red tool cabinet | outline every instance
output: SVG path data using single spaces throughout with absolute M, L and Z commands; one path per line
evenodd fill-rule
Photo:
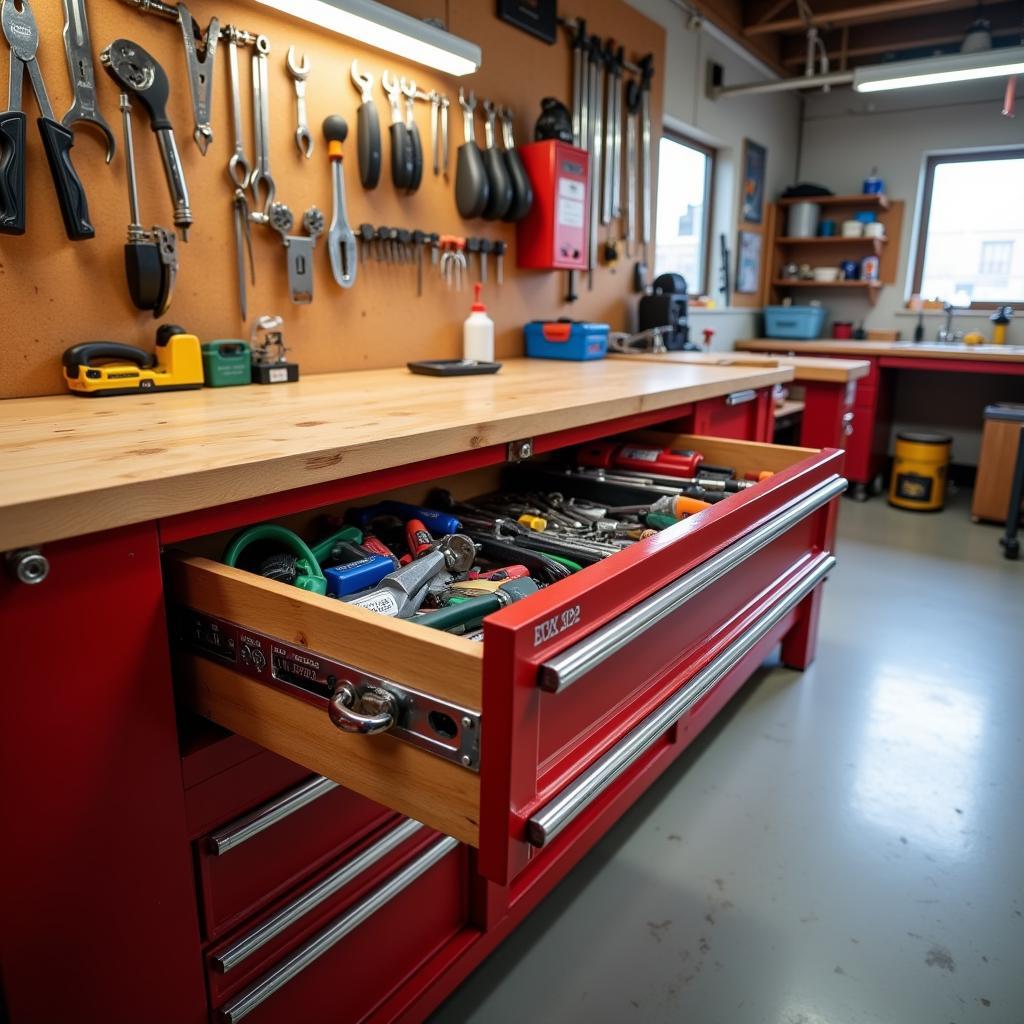
M 505 454 L 496 449 L 315 487 L 50 546 L 51 578 L 36 588 L 0 583 L 5 627 L 19 634 L 1 740 L 4 773 L 27 783 L 4 796 L 4 821 L 19 823 L 1 854 L 6 877 L 24 880 L 3 906 L 3 989 L 12 1021 L 282 1022 L 419 1021 L 497 945 L 709 722 L 780 640 L 785 663 L 803 668 L 813 656 L 821 583 L 834 563 L 832 548 L 842 453 L 680 435 L 669 429 L 638 435 L 637 426 L 695 421 L 691 406 L 535 439 L 536 452 L 617 434 L 702 451 L 710 462 L 775 473 L 737 496 L 487 619 L 483 645 L 368 613 L 212 562 L 223 532 L 271 516 L 304 517 L 390 488 L 427 489 L 434 478 L 471 489 Z M 444 756 L 392 735 L 360 736 L 339 733 L 318 701 L 240 670 L 239 661 L 198 652 L 182 629 L 199 613 L 241 638 L 270 637 L 343 664 L 348 670 L 466 710 Z M 40 664 L 66 684 L 39 699 Z M 65 984 L 52 985 L 54 955 L 67 964 Z M 756 416 L 761 399 L 720 409 Z M 117 615 L 117 636 L 100 630 L 105 615 Z M 163 615 L 169 611 L 173 688 Z

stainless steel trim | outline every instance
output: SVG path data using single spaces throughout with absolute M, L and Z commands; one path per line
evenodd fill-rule
M 320 775 L 293 788 L 274 800 L 263 805 L 249 814 L 235 820 L 206 838 L 207 850 L 214 855 L 219 856 L 240 845 L 291 815 L 337 787 L 337 783 Z
M 527 821 L 526 830 L 528 842 L 537 847 L 543 847 L 567 826 L 620 775 L 647 751 L 661 735 L 719 682 L 757 642 L 821 581 L 836 564 L 836 558 L 829 553 L 822 553 L 794 586 L 763 616 L 699 672 L 680 690 L 661 705 L 573 782 Z
M 756 391 L 752 389 L 746 389 L 728 394 L 725 399 L 726 406 L 734 406 L 747 403 L 756 399 L 757 395 Z
M 213 965 L 224 974 L 231 971 L 256 951 L 291 925 L 355 879 L 412 836 L 423 827 L 419 821 L 408 819 L 372 845 L 219 954 L 212 958 Z
M 453 837 L 442 837 L 422 854 L 386 881 L 383 885 L 316 934 L 220 1010 L 219 1015 L 223 1024 L 236 1024 L 367 919 L 459 845 Z
M 642 634 L 801 520 L 826 504 L 846 489 L 848 483 L 843 477 L 834 476 L 804 497 L 785 507 L 773 518 L 689 572 L 606 624 L 576 644 L 546 661 L 539 668 L 538 686 L 547 692 L 556 693 L 563 691 Z

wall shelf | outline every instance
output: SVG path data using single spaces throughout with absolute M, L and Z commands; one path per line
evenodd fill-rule
M 807 246 L 827 250 L 831 249 L 854 248 L 862 250 L 872 250 L 876 255 L 881 256 L 887 239 L 862 237 L 849 238 L 843 237 L 780 237 L 774 240 L 776 244 L 797 247 Z
M 802 202 L 809 202 L 824 206 L 831 206 L 848 207 L 857 206 L 872 209 L 888 210 L 891 205 L 889 198 L 883 194 L 862 194 L 860 195 L 804 196 L 782 198 L 778 201 L 778 205 L 787 206 Z

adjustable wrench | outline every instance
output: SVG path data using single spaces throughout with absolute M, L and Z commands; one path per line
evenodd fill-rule
M 292 302 L 296 304 L 310 304 L 313 297 L 313 256 L 316 240 L 324 231 L 324 218 L 322 212 L 314 206 L 308 209 L 303 216 L 304 235 L 290 234 L 294 223 L 294 217 L 290 209 L 283 203 L 274 203 L 268 211 L 267 222 L 280 233 L 288 256 L 288 276 Z
M 359 72 L 357 61 L 353 60 L 350 73 L 353 83 L 360 92 L 361 102 L 357 112 L 357 139 L 360 176 L 362 186 L 367 190 L 375 188 L 379 182 L 381 163 L 381 141 L 379 117 L 373 98 L 372 89 L 374 80 L 372 74 Z
M 294 85 L 296 96 L 296 121 L 295 142 L 300 155 L 307 159 L 311 157 L 313 149 L 313 140 L 308 128 L 306 105 L 306 79 L 312 69 L 304 54 L 301 63 L 295 63 L 295 47 L 291 46 L 288 51 L 286 60 L 287 68 L 294 81 Z
M 180 1 L 177 5 L 178 22 L 183 36 L 190 92 L 193 106 L 194 128 L 193 137 L 202 155 L 205 155 L 213 138 L 211 119 L 214 59 L 220 35 L 218 19 L 212 18 L 202 38 L 203 44 L 201 57 L 196 44 L 197 25 L 185 4 Z
M 332 171 L 333 213 L 327 236 L 327 244 L 332 273 L 337 284 L 344 288 L 352 287 L 355 281 L 357 268 L 355 235 L 347 221 L 342 147 L 348 135 L 348 125 L 342 117 L 335 115 L 325 119 L 323 126 L 324 135 L 328 143 L 328 150 Z
M 106 141 L 106 163 L 110 163 L 115 153 L 116 145 L 112 131 L 98 109 L 94 69 L 90 36 L 84 0 L 63 0 L 65 19 L 63 38 L 73 92 L 72 106 L 60 121 L 68 129 L 79 123 L 91 124 L 102 133 Z
M 270 170 L 269 139 L 269 76 L 268 71 L 270 44 L 266 36 L 260 34 L 254 42 L 255 50 L 252 60 L 253 110 L 255 165 L 249 180 L 254 206 L 252 217 L 260 223 L 266 223 L 276 194 L 276 186 Z

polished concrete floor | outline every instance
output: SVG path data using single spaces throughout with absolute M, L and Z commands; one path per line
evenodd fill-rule
M 1004 561 L 997 545 L 998 529 L 970 524 L 963 494 L 941 515 L 917 515 L 891 509 L 880 499 L 861 505 L 844 499 L 840 517 L 839 566 L 827 586 L 817 662 L 803 675 L 777 667 L 763 668 L 696 746 L 675 764 L 531 916 L 437 1013 L 433 1024 L 561 1024 L 613 1022 L 715 1024 L 1018 1024 L 1024 1021 L 1024 564 Z

